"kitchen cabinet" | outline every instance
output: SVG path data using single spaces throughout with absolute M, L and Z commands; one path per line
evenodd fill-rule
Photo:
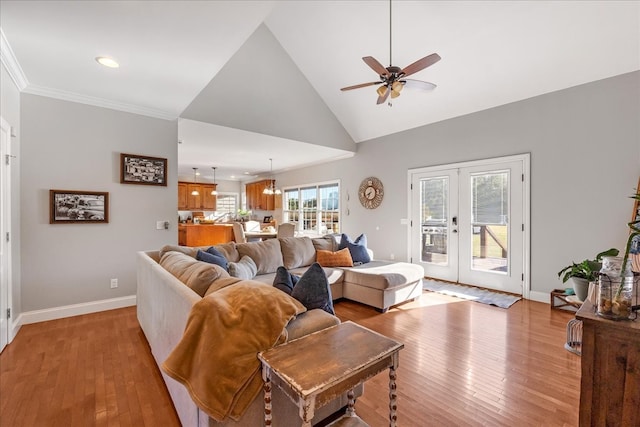
M 617 321 L 605 319 L 595 314 L 593 304 L 587 299 L 576 314 L 576 318 L 583 321 L 581 368 L 581 383 L 579 417 L 579 426 L 640 426 L 640 333 L 640 321 Z
M 216 189 L 217 184 L 178 182 L 178 210 L 205 210 L 212 211 L 217 209 L 217 195 L 211 195 L 211 192 Z M 191 195 L 194 190 L 199 193 L 197 196 Z
M 217 207 L 217 196 L 210 193 L 216 190 L 217 184 L 202 184 L 201 198 L 202 204 L 202 210 L 210 210 L 215 211 Z
M 188 202 L 188 194 L 187 183 L 182 182 L 178 182 L 178 210 L 187 210 Z
M 263 194 L 264 189 L 268 187 L 272 184 L 275 186 L 275 180 L 263 180 L 256 182 L 246 184 L 246 196 L 248 209 L 253 210 L 264 210 L 271 211 L 275 209 L 275 195 Z
M 234 241 L 233 227 L 232 224 L 180 224 L 178 228 L 178 245 L 185 246 L 195 247 L 215 245 Z

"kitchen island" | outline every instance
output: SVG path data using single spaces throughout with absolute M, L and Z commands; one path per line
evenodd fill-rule
M 233 225 L 229 223 L 216 223 L 212 224 L 178 224 L 178 244 L 184 246 L 188 246 L 192 247 L 214 245 L 234 241 Z

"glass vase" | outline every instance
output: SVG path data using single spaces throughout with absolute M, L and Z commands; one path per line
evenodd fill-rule
M 603 317 L 614 320 L 625 320 L 631 317 L 632 310 L 633 284 L 634 284 L 633 275 L 630 270 L 621 275 L 621 269 L 622 259 L 619 257 L 603 257 L 603 265 L 599 275 L 598 297 L 597 314 Z

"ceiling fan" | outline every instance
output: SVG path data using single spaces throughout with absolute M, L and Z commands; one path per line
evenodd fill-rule
M 438 62 L 442 58 L 436 53 L 431 54 L 403 68 L 392 65 L 392 19 L 391 0 L 389 2 L 389 25 L 390 29 L 389 44 L 389 67 L 385 67 L 372 56 L 367 56 L 362 58 L 365 63 L 379 75 L 379 81 L 369 82 L 341 88 L 341 92 L 376 85 L 380 85 L 377 90 L 378 97 L 377 104 L 381 104 L 385 102 L 390 95 L 392 99 L 398 97 L 404 86 L 417 88 L 424 90 L 431 90 L 435 89 L 436 85 L 432 83 L 424 81 L 405 78 Z

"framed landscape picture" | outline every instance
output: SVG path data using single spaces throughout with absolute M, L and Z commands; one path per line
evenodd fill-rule
M 120 157 L 121 161 L 121 177 L 120 182 L 124 184 L 137 184 L 148 185 L 167 186 L 167 159 L 154 157 L 131 154 L 121 153 Z
M 109 192 L 62 190 L 50 190 L 49 204 L 50 206 L 50 224 L 65 223 L 108 223 L 108 212 Z

